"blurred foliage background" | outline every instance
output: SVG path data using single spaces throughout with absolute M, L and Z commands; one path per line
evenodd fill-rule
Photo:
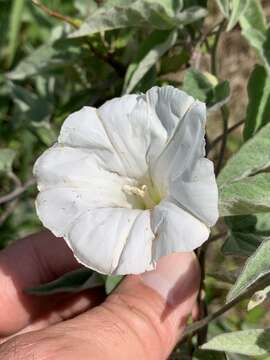
M 185 90 L 195 97 L 207 103 L 208 111 L 207 136 L 207 155 L 215 162 L 217 175 L 227 159 L 239 149 L 245 140 L 251 137 L 270 120 L 270 38 L 268 25 L 270 12 L 270 1 L 188 0 L 65 0 L 28 1 L 24 0 L 0 0 L 0 241 L 1 248 L 22 237 L 42 229 L 35 212 L 34 201 L 36 194 L 35 182 L 32 176 L 32 167 L 38 155 L 55 142 L 62 123 L 67 115 L 85 105 L 98 106 L 108 99 L 126 93 L 144 91 L 152 86 L 170 84 Z M 209 312 L 213 312 L 221 306 L 244 261 L 257 247 L 262 237 L 270 235 L 270 221 L 267 211 L 263 216 L 251 215 L 220 220 L 213 232 L 207 251 L 204 284 L 204 300 Z M 228 313 L 209 325 L 208 337 L 229 331 L 266 326 L 270 324 L 267 300 L 247 313 L 245 301 L 241 302 Z M 171 358 L 191 358 L 206 359 L 241 359 L 246 357 L 232 353 L 194 352 L 194 343 L 190 340 L 177 348 Z M 201 262 L 205 263 L 206 249 L 199 252 Z M 244 138 L 242 133 L 244 121 Z

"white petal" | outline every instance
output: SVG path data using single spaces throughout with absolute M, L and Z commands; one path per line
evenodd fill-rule
M 164 142 L 166 138 L 165 137 L 164 129 L 149 105 L 145 101 L 145 96 L 128 95 L 108 101 L 97 110 L 100 118 L 117 154 L 120 156 L 126 170 L 126 176 L 137 178 L 141 178 L 148 172 L 147 157 L 148 152 L 156 153 Z
M 44 152 L 40 158 L 36 162 L 34 168 L 34 173 L 37 178 L 40 191 L 53 188 L 59 187 L 83 189 L 89 189 L 93 194 L 93 198 L 100 196 L 104 199 L 108 198 L 108 204 L 112 201 L 119 206 L 129 206 L 127 201 L 126 196 L 122 190 L 123 186 L 128 183 L 133 183 L 129 179 L 122 177 L 115 173 L 107 171 L 103 169 L 103 164 L 98 156 L 87 149 L 77 148 L 73 148 L 59 145 L 51 148 Z
M 118 155 L 115 151 L 101 120 L 100 119 L 97 113 L 97 109 L 92 107 L 83 107 L 82 109 L 69 115 L 63 124 L 60 133 L 58 140 L 60 144 L 68 145 L 69 147 L 84 148 L 92 151 L 99 155 L 99 156 L 103 161 L 104 166 L 109 165 L 109 169 L 122 173 L 124 172 L 123 166 Z
M 37 197 L 36 204 L 37 213 L 44 226 L 49 229 L 57 236 L 64 236 L 67 234 L 75 219 L 88 209 L 91 205 L 91 193 L 86 190 L 61 188 L 57 188 L 40 192 Z
M 164 200 L 157 206 L 153 210 L 151 221 L 153 231 L 156 235 L 156 238 L 153 243 L 153 260 L 157 261 L 161 257 L 174 252 L 182 252 L 191 251 L 197 248 L 205 241 L 206 241 L 209 235 L 209 229 L 201 222 L 193 216 L 173 203 L 169 200 Z
M 205 152 L 204 147 L 205 143 L 204 138 L 205 128 L 204 130 L 205 122 L 205 106 L 203 103 L 195 101 L 191 106 L 177 126 L 174 132 L 168 141 L 162 152 L 155 162 L 151 164 L 151 172 L 154 182 L 160 187 L 163 192 L 167 193 L 170 180 L 182 174 L 187 169 L 192 169 L 198 159 L 204 157 Z
M 147 91 L 145 95 L 147 103 L 149 104 L 156 114 L 167 134 L 167 138 L 168 140 L 175 130 L 176 127 L 184 116 L 194 101 L 194 98 L 186 94 L 186 93 L 171 86 L 166 86 L 162 87 L 154 87 Z
M 142 273 L 149 270 L 153 269 L 155 264 L 152 261 L 152 249 L 153 241 L 155 236 L 152 231 L 150 221 L 150 211 L 142 211 L 136 219 L 130 231 L 128 239 L 120 257 L 118 266 L 116 270 L 115 269 L 115 274 L 135 274 Z
M 194 167 L 185 171 L 181 176 L 172 179 L 170 185 L 170 189 L 169 191 L 171 196 L 186 209 L 197 217 L 202 221 L 209 226 L 213 226 L 216 222 L 218 218 L 218 190 L 214 172 L 213 163 L 209 160 L 205 158 L 201 158 L 196 163 Z
M 117 268 L 122 251 L 131 239 L 139 241 L 138 235 L 141 234 L 137 227 L 141 224 L 141 217 L 142 211 L 116 208 L 106 208 L 102 209 L 95 209 L 88 211 L 77 220 L 66 239 L 79 262 L 99 272 L 106 274 L 119 274 L 134 273 L 138 267 L 138 264 L 134 264 L 134 260 L 129 263 L 130 258 L 132 258 L 132 254 L 128 254 L 127 262 L 122 269 L 123 271 L 117 270 Z M 141 264 L 141 268 L 143 272 L 148 265 L 147 261 L 151 261 L 142 254 L 141 258 L 135 259 Z M 123 263 L 123 259 L 120 261 Z

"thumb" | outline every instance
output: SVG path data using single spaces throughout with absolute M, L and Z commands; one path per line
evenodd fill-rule
M 60 360 L 88 359 L 125 360 L 166 360 L 176 343 L 181 337 L 188 317 L 195 304 L 200 278 L 199 266 L 195 254 L 189 253 L 173 254 L 163 258 L 159 261 L 155 270 L 139 275 L 127 276 L 119 286 L 106 300 L 103 304 L 75 318 L 42 330 L 18 336 L 7 342 L 0 349 L 1 360 L 9 359 L 16 343 L 16 355 L 21 355 L 20 359 L 25 360 L 30 358 Z
M 130 276 L 126 278 L 112 295 L 107 300 L 103 305 L 107 309 L 117 315 L 126 329 L 130 329 L 128 340 L 120 351 L 123 359 L 126 359 L 125 354 L 129 354 L 128 359 L 166 359 L 183 333 L 188 318 L 195 304 L 200 282 L 200 271 L 197 259 L 193 252 L 187 253 L 173 254 L 159 260 L 156 270 L 145 273 L 139 276 Z M 138 350 L 135 356 L 135 349 Z M 132 348 L 132 352 L 127 350 Z

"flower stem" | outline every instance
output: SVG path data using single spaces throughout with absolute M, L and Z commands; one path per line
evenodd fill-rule
M 32 3 L 38 7 L 45 13 L 50 16 L 56 18 L 69 24 L 73 27 L 77 29 L 80 27 L 81 21 L 77 19 L 74 19 L 70 17 L 63 15 L 56 11 L 51 10 L 40 1 L 38 0 L 32 0 Z
M 223 124 L 223 130 L 221 147 L 219 155 L 218 162 L 216 168 L 216 176 L 218 175 L 222 167 L 225 154 L 226 147 L 227 143 L 228 133 L 228 128 L 229 112 L 228 107 L 225 105 L 224 104 L 221 108 L 221 112 Z

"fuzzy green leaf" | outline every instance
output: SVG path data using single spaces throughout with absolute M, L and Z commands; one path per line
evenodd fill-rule
M 220 10 L 226 18 L 228 18 L 230 14 L 230 4 L 229 0 L 216 0 L 216 1 L 218 5 Z
M 270 212 L 270 174 L 264 173 L 237 181 L 231 183 L 220 189 L 219 196 L 219 208 L 221 216 L 240 215 L 250 214 L 262 212 Z
M 12 164 L 15 158 L 16 154 L 16 153 L 13 149 L 3 148 L 4 149 L 0 149 L 0 173 L 7 173 L 11 171 L 12 169 Z
M 135 63 L 130 64 L 127 73 L 124 84 L 123 93 L 127 94 L 132 92 L 136 86 L 150 69 L 154 65 L 157 63 L 161 56 L 171 48 L 175 43 L 177 39 L 177 31 L 168 32 L 160 31 L 156 31 L 150 35 L 150 36 L 143 45 L 143 49 L 141 59 Z
M 236 282 L 231 289 L 227 297 L 227 302 L 231 301 L 237 297 L 241 294 L 253 284 L 261 279 L 261 278 L 270 273 L 270 240 L 265 240 L 258 248 L 255 253 L 248 258 L 242 271 Z
M 127 5 L 121 4 L 109 7 L 107 6 L 101 8 L 88 17 L 78 30 L 71 34 L 71 37 L 80 37 L 104 31 L 130 27 L 148 27 L 154 29 L 168 30 L 188 24 L 203 18 L 206 14 L 206 10 L 200 7 L 190 7 L 180 12 L 175 11 L 171 1 L 153 0 L 137 0 Z
M 218 178 L 218 183 L 220 188 L 221 188 L 233 181 L 239 180 L 254 174 L 260 171 L 265 169 L 270 166 L 270 153 L 269 149 L 270 145 L 270 124 L 267 124 L 259 130 L 257 134 L 252 138 L 245 143 L 235 155 L 230 158 L 225 166 L 222 170 Z
M 227 333 L 222 334 L 215 337 L 201 347 L 203 349 L 219 351 L 223 351 L 240 354 L 252 356 L 269 355 L 270 349 L 270 329 L 254 329 L 250 330 L 246 330 Z
M 12 7 L 10 15 L 10 19 L 8 33 L 9 40 L 8 43 L 8 55 L 7 59 L 8 67 L 12 64 L 16 51 L 18 42 L 19 31 L 21 26 L 22 17 L 25 0 L 16 0 L 12 1 Z
M 227 26 L 227 31 L 230 31 L 237 23 L 240 17 L 248 6 L 249 1 L 245 0 L 232 0 L 232 9 L 231 14 L 228 25 Z
M 221 106 L 229 100 L 230 90 L 229 81 L 224 81 L 218 84 L 218 80 L 214 76 L 210 76 L 216 80 L 216 82 L 211 82 L 209 78 L 206 74 L 202 73 L 195 69 L 190 69 L 186 71 L 183 84 L 183 90 L 190 94 L 195 98 L 206 103 L 208 109 L 215 109 Z
M 245 142 L 251 137 L 262 127 L 267 123 L 270 122 L 270 77 L 264 67 L 260 65 L 256 65 L 250 77 L 248 85 L 248 91 L 249 103 L 247 109 L 245 124 L 244 132 L 243 133 Z
M 106 277 L 105 286 L 106 294 L 109 294 L 117 287 L 124 277 L 125 276 L 120 275 L 118 276 L 108 276 Z
M 103 278 L 96 273 L 89 269 L 77 269 L 79 270 L 72 271 L 53 281 L 36 287 L 25 289 L 25 291 L 29 294 L 42 296 L 54 294 L 59 293 L 73 293 L 82 291 L 91 288 L 103 285 L 104 283 Z

